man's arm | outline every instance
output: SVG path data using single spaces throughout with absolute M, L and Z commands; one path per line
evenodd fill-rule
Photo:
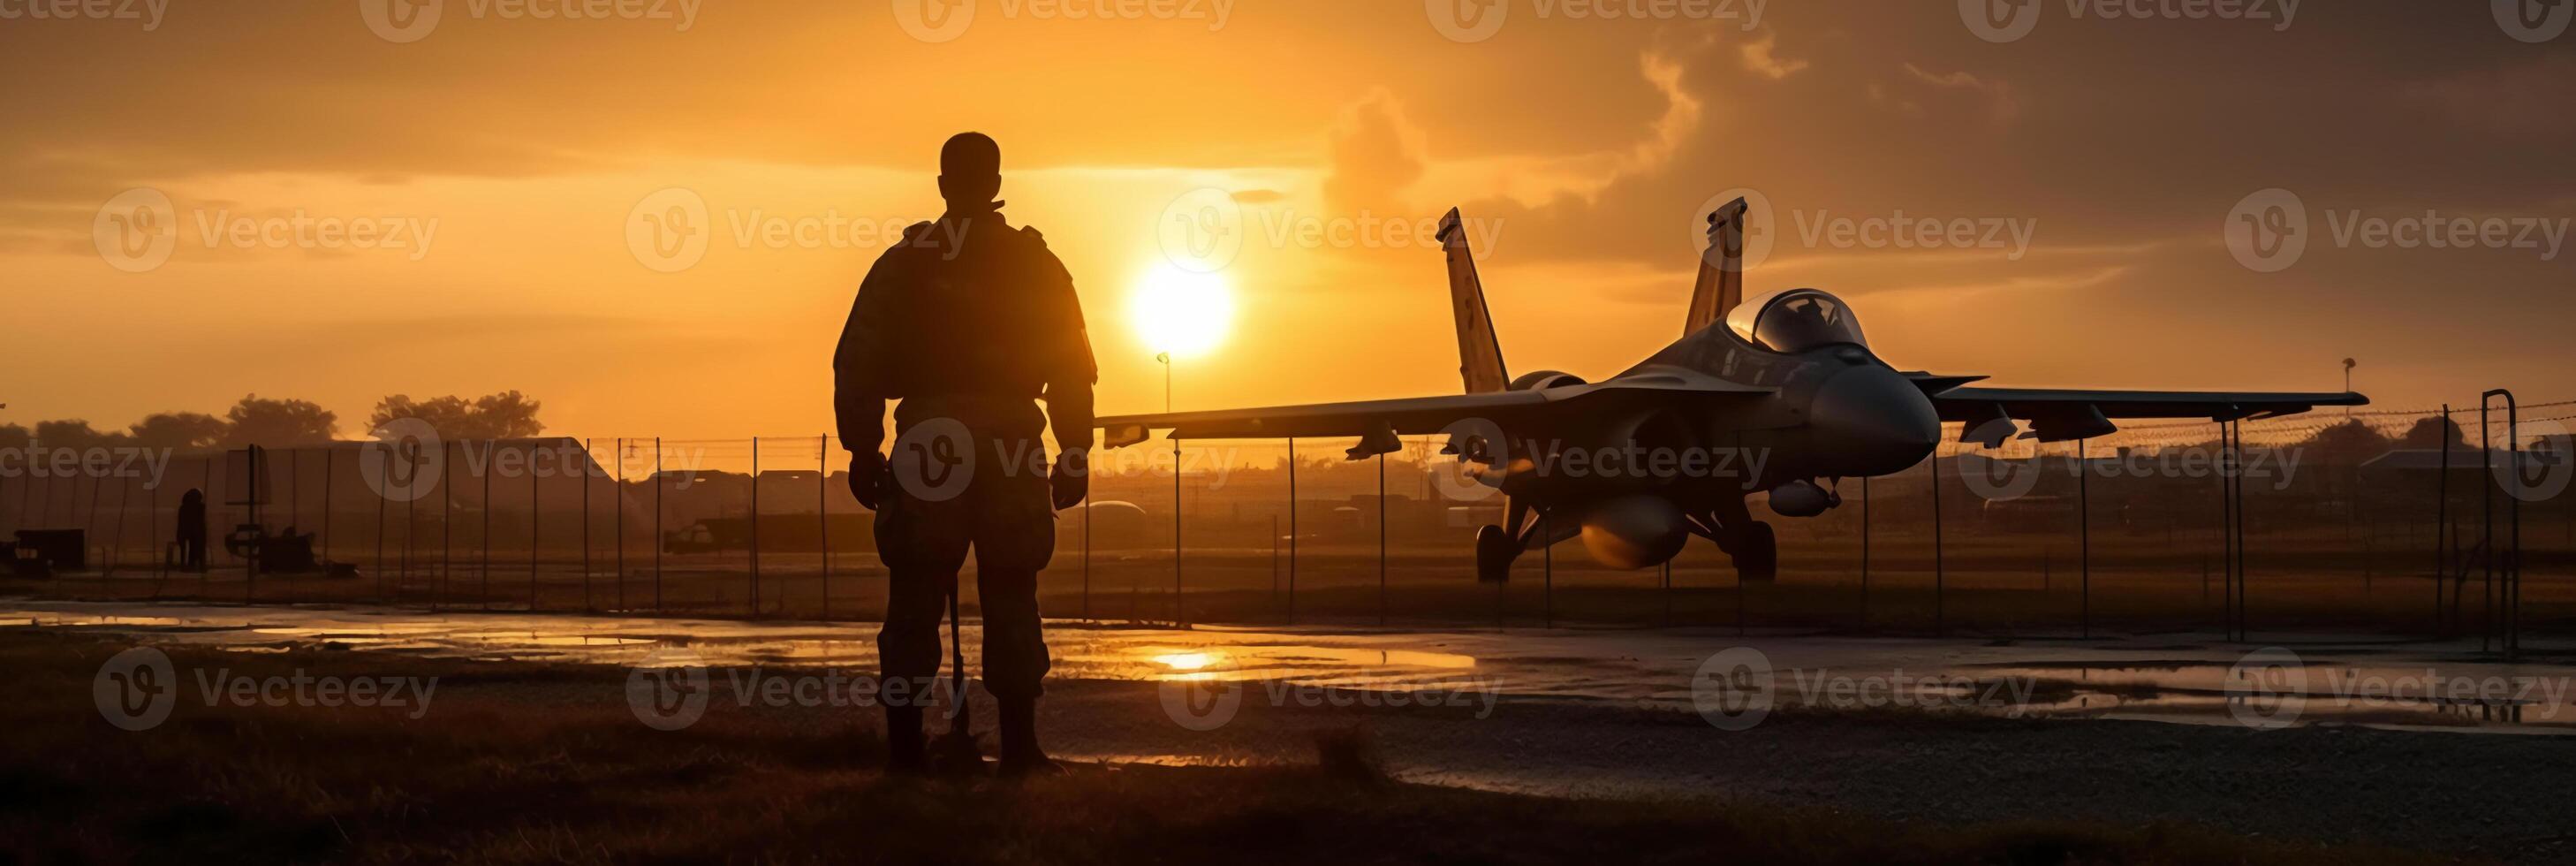
M 1044 251 L 1042 237 L 1032 228 L 1026 233 L 1039 243 L 1041 293 L 1037 299 L 1044 309 L 1043 325 L 1048 329 L 1042 343 L 1047 415 L 1060 452 L 1048 475 L 1052 504 L 1058 511 L 1079 504 L 1089 495 L 1088 453 L 1094 442 L 1094 408 L 1093 387 L 1097 379 L 1096 361 L 1091 351 L 1079 299 L 1068 271 L 1051 253 Z
M 895 296 L 904 277 L 897 249 L 881 257 L 866 276 L 854 301 L 834 357 L 835 390 L 834 396 L 837 430 L 845 448 L 853 454 L 877 454 L 884 441 L 884 417 L 887 401 L 897 396 L 894 378 Z
M 1080 302 L 1071 278 L 1059 260 L 1048 254 L 1051 303 L 1055 313 L 1048 325 L 1052 326 L 1053 350 L 1048 358 L 1045 397 L 1050 424 L 1060 450 L 1088 450 L 1094 443 L 1094 386 L 1097 380 L 1096 360 L 1091 350 Z

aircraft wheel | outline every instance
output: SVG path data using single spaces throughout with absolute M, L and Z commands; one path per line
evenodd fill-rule
M 1760 521 L 1752 521 L 1745 524 L 1735 534 L 1734 543 L 1727 546 L 1741 580 L 1756 582 L 1773 582 L 1777 575 L 1777 561 L 1776 538 L 1771 525 Z
M 1508 581 L 1510 566 L 1517 553 L 1511 534 L 1498 525 L 1485 525 L 1478 530 L 1475 549 L 1477 580 L 1482 583 L 1503 583 Z

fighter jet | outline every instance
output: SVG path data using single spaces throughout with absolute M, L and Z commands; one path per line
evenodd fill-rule
M 1746 201 L 1737 199 L 1713 212 L 1682 336 L 1625 371 L 1596 382 L 1556 370 L 1508 373 L 1457 209 L 1440 223 L 1465 393 L 1417 398 L 1102 417 L 1105 447 L 1134 445 L 1161 429 L 1182 440 L 1359 437 L 1347 455 L 1357 461 L 1399 449 L 1399 436 L 1444 434 L 1445 448 L 1481 483 L 1505 495 L 1504 524 L 1480 527 L 1475 546 L 1478 579 L 1503 582 L 1518 555 L 1580 535 L 1592 558 L 1613 568 L 1638 569 L 1667 562 L 1695 535 L 1714 540 L 1745 580 L 1766 581 L 1776 577 L 1776 541 L 1770 525 L 1753 517 L 1748 499 L 1766 494 L 1768 510 L 1783 517 L 1814 517 L 1840 505 L 1839 481 L 1904 472 L 1932 456 L 1946 421 L 1961 424 L 1961 440 L 1993 449 L 2015 434 L 2050 443 L 2115 433 L 2115 418 L 2205 418 L 2220 422 L 2294 414 L 2319 406 L 2367 405 L 2360 393 L 2163 392 L 1972 387 L 1986 377 L 1900 371 L 1873 353 L 1852 307 L 1824 291 L 1800 287 L 1745 302 L 1742 282 Z

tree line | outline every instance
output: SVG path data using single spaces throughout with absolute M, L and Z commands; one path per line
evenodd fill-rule
M 251 393 L 220 415 L 183 411 L 153 413 L 121 430 L 100 430 L 84 419 L 38 421 L 32 428 L 17 424 L 0 425 L 0 448 L 25 448 L 35 445 L 51 448 L 128 447 L 182 449 L 236 448 L 251 445 L 283 447 L 323 444 L 339 439 L 339 415 L 309 400 L 264 398 Z M 441 437 L 454 440 L 518 438 L 535 436 L 545 428 L 537 416 L 542 404 L 514 390 L 469 399 L 450 395 L 420 401 L 399 393 L 381 399 L 367 417 L 367 430 L 372 431 L 398 419 L 415 419 L 431 425 Z

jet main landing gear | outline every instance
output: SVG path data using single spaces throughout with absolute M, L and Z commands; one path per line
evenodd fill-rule
M 1776 537 L 1772 527 L 1764 521 L 1747 521 L 1729 525 L 1722 529 L 1716 539 L 1721 550 L 1729 554 L 1741 580 L 1752 582 L 1773 582 L 1777 576 L 1777 552 Z

